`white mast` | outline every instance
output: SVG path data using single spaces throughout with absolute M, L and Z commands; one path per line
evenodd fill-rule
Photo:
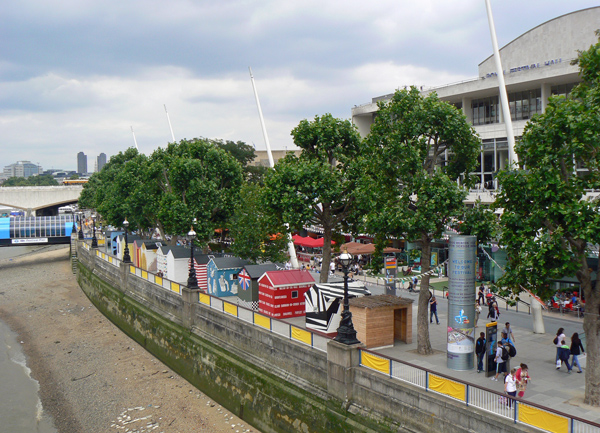
M 250 76 L 253 88 L 256 101 L 263 134 L 265 141 L 270 167 L 274 169 L 274 162 L 263 116 L 258 95 L 254 79 L 252 72 L 251 67 L 249 67 Z M 293 241 L 290 233 L 288 231 L 288 252 L 290 257 L 290 261 L 293 269 L 299 269 L 299 266 Z M 286 227 L 290 228 L 289 226 L 286 222 Z
M 175 139 L 173 130 L 168 112 L 166 106 L 166 104 L 164 104 L 164 107 L 170 130 L 172 138 L 172 142 L 175 143 L 176 140 Z
M 503 114 L 507 136 L 509 152 L 509 168 L 511 164 L 515 166 L 518 164 L 518 157 L 515 152 L 515 142 L 511 116 L 502 66 L 498 46 L 495 28 L 490 4 L 490 0 L 485 0 L 490 30 L 494 53 L 494 57 L 499 84 L 499 90 Z
M 134 131 L 132 126 L 130 126 L 133 137 L 134 143 L 137 150 L 139 151 L 139 149 L 135 135 Z

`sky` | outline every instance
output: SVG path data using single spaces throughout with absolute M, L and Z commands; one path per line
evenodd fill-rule
M 407 85 L 434 87 L 477 77 L 477 65 L 493 53 L 484 0 L 357 1 L 187 0 L 20 0 L 3 3 L 0 22 L 0 167 L 25 159 L 46 168 L 76 170 L 76 154 L 81 151 L 88 155 L 88 170 L 93 170 L 95 156 L 104 151 L 109 157 L 134 145 L 133 130 L 140 152 L 148 155 L 172 141 L 169 117 L 176 141 L 200 137 L 242 141 L 262 150 L 266 149 L 249 72 L 251 66 L 272 149 L 294 149 L 291 131 L 302 120 L 327 113 L 349 120 L 352 108 Z M 536 26 L 561 15 L 599 5 L 595 0 L 490 0 L 500 47 Z

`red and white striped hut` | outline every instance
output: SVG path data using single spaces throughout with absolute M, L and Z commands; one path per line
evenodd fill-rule
M 258 280 L 259 296 L 259 312 L 277 319 L 305 316 L 305 299 L 304 294 L 311 288 L 315 281 L 309 272 L 304 270 L 281 270 L 265 272 Z

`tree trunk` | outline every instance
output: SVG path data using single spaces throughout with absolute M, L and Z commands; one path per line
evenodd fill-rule
M 430 276 L 426 273 L 430 270 L 431 246 L 431 242 L 427 235 L 421 236 L 421 272 L 422 276 L 418 301 L 417 326 L 417 352 L 422 355 L 428 355 L 433 352 L 430 341 L 429 332 L 429 286 Z
M 324 242 L 323 247 L 323 253 L 321 270 L 319 279 L 320 283 L 327 283 L 328 281 L 329 269 L 331 261 L 331 249 L 332 231 L 330 209 L 330 204 L 323 204 L 322 220 L 321 221 L 324 230 L 323 237 Z
M 593 291 L 591 287 L 591 278 L 590 271 L 587 264 L 587 257 L 584 252 L 582 268 L 577 274 L 579 280 L 585 297 L 585 311 L 583 327 L 586 339 L 586 351 L 587 357 L 585 375 L 585 388 L 584 403 L 593 406 L 600 406 L 600 352 L 599 339 L 600 321 L 599 317 L 600 311 L 600 296 L 598 293 L 598 287 Z

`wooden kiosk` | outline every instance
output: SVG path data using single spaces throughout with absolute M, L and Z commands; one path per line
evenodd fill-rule
M 353 323 L 359 340 L 369 348 L 385 346 L 393 346 L 396 339 L 408 344 L 412 344 L 412 299 L 401 298 L 391 295 L 376 295 L 349 299 L 349 304 Z

